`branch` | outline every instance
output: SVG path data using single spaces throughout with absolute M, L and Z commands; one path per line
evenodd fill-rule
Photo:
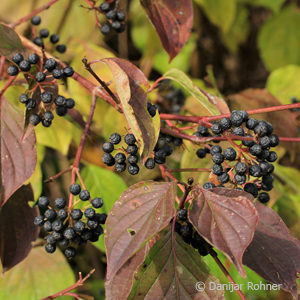
M 110 96 L 115 102 L 119 104 L 120 102 L 119 100 L 109 88 L 104 81 L 102 81 L 98 75 L 94 72 L 90 66 L 90 62 L 89 64 L 86 58 L 83 58 L 82 61 L 84 64 L 86 69 L 100 84 L 103 88 Z
M 210 248 L 208 249 L 209 253 L 213 258 L 224 274 L 228 279 L 234 286 L 238 286 L 235 282 L 234 280 L 229 273 L 217 256 L 217 253 L 212 249 Z M 239 295 L 242 300 L 246 300 L 246 299 L 242 292 L 238 289 L 237 291 L 236 289 L 237 294 Z
M 92 269 L 83 279 L 82 276 L 81 272 L 79 272 L 79 277 L 78 281 L 69 287 L 59 292 L 49 296 L 42 299 L 40 300 L 45 300 L 54 299 L 67 294 L 75 297 L 75 294 L 69 292 L 78 287 L 83 285 L 83 284 L 95 271 L 95 269 Z
M 200 117 L 190 116 L 185 116 L 170 114 L 160 114 L 160 118 L 166 120 L 174 120 L 186 122 L 196 123 L 200 123 L 206 121 L 211 121 L 218 120 L 224 117 L 230 117 L 230 114 L 223 114 L 215 116 L 204 116 Z M 258 109 L 248 110 L 247 111 L 249 115 L 256 114 L 271 112 L 286 110 L 294 108 L 300 108 L 300 103 L 296 103 L 294 104 L 282 105 L 263 108 Z
M 10 23 L 10 27 L 14 28 L 22 23 L 27 21 L 42 11 L 47 9 L 60 0 L 52 0 L 50 1 L 39 8 L 38 8 L 30 13 L 30 14 L 24 17 L 23 17 L 16 22 L 11 24 Z

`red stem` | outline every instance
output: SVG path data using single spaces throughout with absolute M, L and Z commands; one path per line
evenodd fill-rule
M 210 172 L 211 170 L 212 169 L 204 168 L 180 168 L 178 169 L 171 169 L 167 170 L 171 173 L 180 172 Z
M 16 78 L 18 76 L 13 76 L 15 77 L 10 77 L 8 81 L 7 81 L 5 85 L 0 92 L 0 96 L 1 102 L 2 104 L 2 98 L 6 90 L 11 86 L 13 82 Z
M 223 114 L 215 116 L 204 116 L 200 117 L 192 116 L 186 116 L 170 114 L 160 114 L 160 118 L 162 119 L 169 120 L 174 120 L 186 122 L 196 123 L 200 123 L 204 121 L 211 121 L 218 120 L 224 117 L 230 117 L 230 114 Z M 294 108 L 300 108 L 300 103 L 297 103 L 293 104 L 281 105 L 269 107 L 257 109 L 249 110 L 247 111 L 249 115 L 256 114 L 286 110 Z
M 224 274 L 228 279 L 235 287 L 238 286 L 227 270 L 223 265 L 222 263 L 217 256 L 217 253 L 212 249 L 208 249 L 210 254 L 213 258 Z M 247 300 L 241 291 L 239 289 L 237 290 L 236 291 L 238 295 L 239 295 L 242 300 Z
M 38 8 L 30 13 L 30 14 L 24 17 L 23 17 L 16 22 L 11 24 L 10 26 L 13 28 L 14 28 L 22 23 L 27 21 L 42 11 L 47 9 L 60 0 L 52 0 L 47 3 L 43 5 L 39 8 Z
M 67 294 L 73 296 L 76 294 L 69 293 L 69 292 L 78 287 L 82 285 L 95 271 L 95 269 L 92 269 L 83 279 L 82 276 L 81 272 L 79 273 L 79 277 L 78 281 L 69 287 L 61 291 L 49 296 L 42 299 L 40 300 L 48 300 L 57 298 Z

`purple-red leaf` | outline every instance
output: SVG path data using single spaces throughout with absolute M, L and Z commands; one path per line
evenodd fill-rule
M 11 28 L 2 24 L 0 24 L 0 55 L 2 55 L 6 56 L 10 54 L 15 51 L 19 50 L 19 51 L 23 49 L 23 46 L 21 41 L 17 33 Z
M 201 257 L 197 251 L 183 241 L 181 237 L 175 233 L 173 238 L 170 230 L 151 248 L 151 249 L 144 263 L 140 266 L 139 271 L 134 275 L 135 281 L 131 293 L 128 299 L 142 300 L 163 299 L 177 300 L 178 299 L 216 299 L 224 299 L 223 292 L 216 289 L 210 289 L 209 284 L 214 283 L 218 284 L 218 281 L 210 274 L 206 265 L 201 259 Z M 205 286 L 203 291 L 198 290 Z
M 258 221 L 258 214 L 252 202 L 253 198 L 251 194 L 241 191 L 224 188 L 216 188 L 208 190 L 203 189 L 196 185 L 192 191 L 193 199 L 192 207 L 189 213 L 189 219 L 200 234 L 212 245 L 224 253 L 235 265 L 242 276 L 246 276 L 245 272 L 242 265 L 242 258 L 245 251 L 253 239 L 256 225 Z
M 277 213 L 270 208 L 256 202 L 255 205 L 259 215 L 259 221 L 252 242 L 246 250 L 243 259 L 243 263 L 267 280 L 273 283 L 280 285 L 281 288 L 292 293 L 296 300 L 298 294 L 296 280 L 298 277 L 297 275 L 300 271 L 300 241 L 291 236 L 289 230 Z
M 139 145 L 139 149 L 142 159 L 150 155 L 154 148 L 157 141 L 159 128 L 159 118 L 157 114 L 153 119 L 147 111 L 147 92 L 150 87 L 149 83 L 143 72 L 131 63 L 123 59 L 113 58 L 107 58 L 102 60 L 110 69 L 113 75 L 118 97 L 121 103 L 127 121 L 132 131 L 136 138 Z
M 121 267 L 150 239 L 157 233 L 167 226 L 175 213 L 175 207 L 174 207 L 176 191 L 176 186 L 175 182 L 163 183 L 149 181 L 135 184 L 128 189 L 121 195 L 120 200 L 116 202 L 109 215 L 106 222 L 105 243 L 107 255 L 107 280 L 111 280 Z
M 30 186 L 23 186 L 15 192 L 1 209 L 0 214 L 0 256 L 3 269 L 3 273 L 7 271 L 27 257 L 32 247 L 31 243 L 36 240 L 39 234 L 39 228 L 33 224 L 34 219 L 38 214 L 38 209 L 30 207 L 27 202 L 35 200 Z
M 36 143 L 34 130 L 32 130 L 24 137 L 24 132 L 23 128 L 24 120 L 22 113 L 14 106 L 4 99 L 3 100 L 1 115 L 1 165 L 2 187 L 2 198 L 0 202 L 1 207 L 8 199 L 24 182 L 30 178 L 35 169 L 37 156 L 36 155 Z
M 150 19 L 156 30 L 165 49 L 169 55 L 170 61 L 177 55 L 188 40 L 192 29 L 193 23 L 193 7 L 192 0 L 187 0 L 183 1 L 177 0 L 140 0 Z

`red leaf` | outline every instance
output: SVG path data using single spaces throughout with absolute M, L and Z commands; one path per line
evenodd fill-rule
M 105 243 L 107 254 L 107 280 L 110 280 L 127 261 L 150 239 L 157 233 L 167 226 L 175 213 L 174 202 L 175 204 L 176 185 L 174 182 L 168 183 L 161 183 L 149 181 L 135 184 L 128 189 L 121 195 L 120 200 L 116 202 L 109 215 L 106 222 Z
M 2 24 L 0 24 L 0 55 L 2 55 L 6 56 L 17 50 L 22 51 L 24 47 L 23 46 L 19 36 L 13 29 L 9 27 Z
M 35 134 L 33 130 L 23 138 L 24 132 L 23 127 L 24 119 L 21 112 L 14 106 L 4 99 L 3 100 L 1 115 L 1 165 L 2 187 L 2 200 L 0 200 L 0 206 L 2 206 L 8 199 L 24 182 L 30 178 L 35 169 L 37 156 L 36 155 L 36 145 Z
M 141 0 L 141 3 L 146 11 L 159 36 L 164 48 L 169 53 L 170 61 L 177 55 L 188 40 L 192 29 L 193 23 L 193 9 L 192 0 L 178 1 L 180 0 Z
M 276 284 L 280 284 L 282 289 L 291 292 L 296 300 L 298 294 L 296 280 L 298 277 L 296 272 L 300 272 L 300 241 L 291 236 L 289 230 L 280 217 L 272 209 L 257 202 L 256 201 L 255 206 L 259 214 L 259 221 L 254 236 L 253 240 L 245 252 L 243 259 L 243 263 L 267 280 Z
M 196 186 L 192 192 L 194 199 L 192 204 L 192 208 L 189 212 L 189 218 L 191 222 L 200 234 L 212 245 L 224 253 L 235 265 L 242 276 L 246 276 L 245 272 L 242 265 L 242 259 L 243 255 L 253 238 L 256 225 L 258 221 L 258 215 L 252 202 L 253 198 L 250 194 L 242 191 L 224 188 L 217 188 L 206 190 Z
M 139 144 L 139 149 L 142 156 L 142 159 L 150 155 L 154 148 L 157 141 L 159 126 L 156 126 L 156 122 L 158 117 L 151 118 L 151 117 L 147 110 L 147 92 L 150 87 L 149 83 L 143 72 L 131 63 L 123 59 L 113 58 L 107 58 L 102 60 L 102 61 L 108 65 L 114 77 L 117 93 L 123 108 L 124 114 L 131 129 Z
M 39 228 L 33 224 L 34 219 L 38 214 L 38 209 L 29 207 L 27 203 L 29 201 L 33 201 L 34 198 L 32 190 L 30 186 L 23 186 L 13 194 L 13 195 L 1 209 L 0 214 L 0 255 L 3 268 L 3 273 L 7 271 L 27 257 L 32 247 L 31 243 L 36 240 L 39 234 Z
M 146 299 L 168 299 L 172 300 L 181 299 L 216 299 L 224 299 L 223 292 L 216 289 L 210 289 L 209 284 L 213 283 L 220 284 L 210 273 L 206 265 L 201 259 L 199 253 L 183 241 L 181 237 L 175 233 L 173 238 L 170 230 L 151 248 L 148 256 L 135 275 L 135 282 L 129 299 L 141 300 Z M 205 288 L 203 291 L 198 291 L 196 287 L 203 287 L 202 282 Z

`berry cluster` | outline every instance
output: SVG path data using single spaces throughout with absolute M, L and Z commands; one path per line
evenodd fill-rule
M 110 137 L 108 142 L 105 142 L 102 147 L 104 153 L 102 156 L 102 162 L 108 166 L 115 166 L 115 171 L 119 173 L 125 171 L 128 163 L 128 173 L 132 175 L 137 175 L 140 169 L 138 165 L 139 158 L 138 153 L 138 147 L 136 144 L 136 137 L 132 134 L 127 134 L 124 138 L 124 140 L 127 145 L 126 149 L 116 153 L 113 157 L 112 153 L 115 149 L 114 145 L 116 145 L 120 143 L 122 139 L 121 135 L 117 133 L 113 133 Z M 159 164 L 164 164 L 166 161 L 166 157 L 172 154 L 173 149 L 170 145 L 178 146 L 182 146 L 182 139 L 173 137 L 165 134 L 160 133 L 158 141 L 154 149 L 154 158 L 150 157 L 146 160 L 144 165 L 148 169 L 153 169 L 156 163 Z
M 86 190 L 81 190 L 80 184 L 72 184 L 70 187 L 70 193 L 79 197 L 80 200 L 86 202 L 91 202 L 83 210 L 74 208 L 69 211 L 66 207 L 66 200 L 62 198 L 57 198 L 54 202 L 54 208 L 50 207 L 50 202 L 48 198 L 44 196 L 40 197 L 38 201 L 38 206 L 42 214 L 35 218 L 34 223 L 37 226 L 42 226 L 45 232 L 47 232 L 45 250 L 49 253 L 54 253 L 57 245 L 64 249 L 64 253 L 67 258 L 71 258 L 75 256 L 76 252 L 76 247 L 86 243 L 87 241 L 96 242 L 103 233 L 102 223 L 104 225 L 107 217 L 105 213 L 100 214 L 94 210 L 103 207 L 103 200 L 100 198 L 95 198 L 91 200 L 90 193 Z
M 50 35 L 49 30 L 45 28 L 44 28 L 39 31 L 39 36 L 34 37 L 32 41 L 33 41 L 33 43 L 40 47 L 44 48 L 44 40 L 50 36 L 51 37 L 49 39 L 52 44 L 56 44 L 58 43 L 60 39 L 58 34 L 52 34 Z M 41 21 L 41 19 L 39 16 L 35 16 L 31 18 L 31 24 L 35 26 L 40 25 Z M 60 44 L 55 47 L 56 51 L 60 53 L 64 53 L 67 49 L 66 45 L 64 44 Z
M 232 111 L 230 118 L 223 117 L 220 121 L 212 123 L 211 129 L 212 135 L 206 127 L 199 125 L 197 135 L 203 137 L 214 135 L 219 135 L 228 133 L 243 137 L 248 137 L 248 140 L 244 139 L 240 145 L 233 143 L 233 147 L 229 147 L 224 149 L 218 145 L 207 145 L 203 148 L 198 149 L 196 153 L 199 158 L 204 158 L 209 152 L 214 164 L 211 170 L 214 175 L 214 180 L 205 183 L 203 187 L 209 189 L 218 186 L 223 186 L 224 184 L 231 183 L 237 188 L 242 189 L 251 194 L 261 202 L 265 203 L 269 201 L 270 197 L 266 192 L 272 190 L 274 178 L 272 174 L 274 170 L 273 162 L 277 161 L 277 154 L 270 148 L 275 147 L 279 144 L 279 139 L 277 135 L 273 134 L 273 127 L 268 121 L 260 121 L 253 118 L 249 118 L 246 111 Z
M 52 58 L 42 60 L 35 52 L 31 54 L 25 59 L 21 53 L 16 53 L 12 58 L 13 65 L 10 65 L 7 70 L 8 75 L 15 76 L 21 71 L 25 77 L 32 81 L 34 87 L 26 93 L 22 93 L 19 98 L 19 101 L 25 105 L 27 111 L 30 113 L 29 122 L 36 127 L 40 122 L 46 127 L 50 126 L 54 117 L 52 111 L 55 105 L 56 109 L 56 114 L 59 116 L 63 116 L 67 114 L 67 110 L 73 108 L 76 102 L 71 98 L 66 99 L 65 97 L 59 95 L 55 97 L 52 92 L 50 86 L 56 84 L 55 80 L 70 77 L 74 74 L 73 68 L 69 66 L 64 68 L 60 68 L 56 60 Z
M 127 167 L 128 162 L 128 173 L 132 175 L 136 175 L 140 171 L 138 164 L 139 159 L 138 154 L 138 147 L 136 144 L 136 137 L 132 134 L 127 134 L 124 138 L 125 143 L 127 144 L 127 148 L 121 152 L 117 152 L 114 157 L 111 153 L 115 150 L 114 146 L 119 144 L 122 139 L 121 135 L 117 133 L 114 133 L 110 135 L 109 141 L 104 143 L 102 147 L 104 153 L 102 157 L 102 162 L 108 166 L 114 166 L 115 171 L 120 173 L 125 171 Z M 126 162 L 127 159 L 127 164 Z
M 212 248 L 211 245 L 206 242 L 198 233 L 194 228 L 187 218 L 187 210 L 185 209 L 180 209 L 179 211 L 178 209 L 175 225 L 175 232 L 177 232 L 182 238 L 185 243 L 189 244 L 198 251 L 201 256 L 205 256 L 209 253 L 209 249 Z
M 174 137 L 163 133 L 160 133 L 157 143 L 154 149 L 154 159 L 155 163 L 159 164 L 163 164 L 166 162 L 166 158 L 172 154 L 173 152 L 173 146 L 175 147 L 179 147 L 181 146 L 183 142 L 181 138 Z
M 299 100 L 295 97 L 293 97 L 290 99 L 292 104 L 299 103 Z M 300 109 L 298 108 L 293 108 L 289 110 L 293 112 L 298 112 Z
M 158 107 L 159 111 L 166 113 L 179 114 L 182 108 L 185 103 L 186 98 L 181 88 L 175 88 L 171 83 L 170 85 L 169 80 L 165 80 L 159 87 L 158 90 L 162 99 L 158 99 L 158 103 L 159 103 Z
M 110 33 L 113 29 L 116 33 L 120 33 L 124 32 L 125 28 L 125 22 L 126 16 L 123 10 L 118 9 L 115 1 L 111 3 L 109 3 L 105 1 L 99 7 L 99 11 L 106 16 L 106 22 L 100 26 L 100 30 L 102 34 L 106 35 Z

